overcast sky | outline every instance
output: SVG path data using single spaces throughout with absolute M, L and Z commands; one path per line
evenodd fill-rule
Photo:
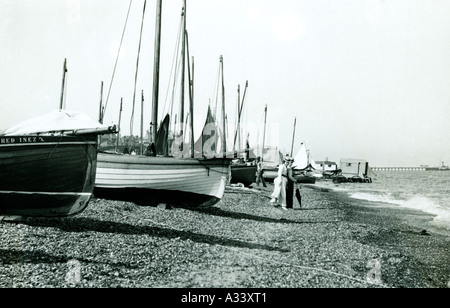
M 226 107 L 230 125 L 234 122 L 237 100 L 237 86 L 241 85 L 241 99 L 248 79 L 243 121 L 250 130 L 250 145 L 262 144 L 264 105 L 268 107 L 266 145 L 280 146 L 283 152 L 290 152 L 295 118 L 297 122 L 295 134 L 294 153 L 304 141 L 314 160 L 328 159 L 339 162 L 342 157 L 367 159 L 372 166 L 399 166 L 438 165 L 441 161 L 450 162 L 450 1 L 440 0 L 187 0 L 187 25 L 190 54 L 194 59 L 196 131 L 203 124 L 208 103 L 214 108 L 220 55 L 224 56 L 224 66 Z M 67 57 L 66 109 L 83 111 L 94 118 L 98 117 L 101 81 L 104 82 L 103 101 L 105 103 L 130 0 L 0 0 L 0 131 L 29 118 L 59 108 L 63 62 Z M 129 131 L 140 26 L 144 0 L 133 0 L 124 40 L 105 116 L 105 124 L 118 123 L 120 98 L 124 99 L 122 127 L 124 133 Z M 156 0 L 148 0 L 146 9 L 139 66 L 134 134 L 139 135 L 140 91 L 145 91 L 145 124 L 151 121 L 151 108 Z M 160 119 L 164 110 L 180 21 L 183 0 L 163 1 L 160 94 Z

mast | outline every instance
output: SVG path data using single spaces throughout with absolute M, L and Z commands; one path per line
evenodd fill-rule
M 140 150 L 140 154 L 143 155 L 144 153 L 144 148 L 143 131 L 143 116 L 144 110 L 143 112 L 144 106 L 144 93 L 142 89 L 141 91 L 141 118 L 140 135 L 141 143 Z
M 190 137 L 191 157 L 192 158 L 194 158 L 194 153 L 195 155 L 194 148 L 195 143 L 194 138 L 194 90 L 194 57 L 192 57 L 192 80 L 190 90 L 191 88 L 191 95 L 190 114 L 190 130 L 191 132 Z
M 65 58 L 63 66 L 63 70 L 62 85 L 61 89 L 60 104 L 60 108 L 58 109 L 62 110 L 63 108 L 64 95 L 65 79 L 67 71 L 67 59 Z
M 186 50 L 185 52 L 186 36 L 185 34 L 186 30 L 186 0 L 183 0 L 184 4 L 182 11 L 182 29 L 181 34 L 182 32 L 181 53 L 181 78 L 180 101 L 180 114 L 179 118 L 180 126 L 180 135 L 183 135 L 184 111 L 184 102 L 185 92 L 184 88 L 185 82 L 185 64 Z
M 237 116 L 235 132 L 234 140 L 233 145 L 233 152 L 234 158 L 237 158 L 236 143 L 238 132 L 240 128 L 240 90 L 240 86 L 238 83 L 238 87 L 237 91 L 238 95 L 237 104 Z M 240 142 L 239 143 L 240 145 Z
M 293 150 L 295 137 L 296 123 L 296 118 L 295 116 L 294 121 L 293 137 L 292 139 L 291 150 L 290 155 L 292 158 L 293 154 Z
M 266 127 L 267 113 L 267 103 L 265 106 L 265 113 L 264 126 L 263 139 L 263 143 L 261 157 L 261 161 L 264 161 L 264 155 L 263 157 L 264 153 L 265 143 Z
M 152 111 L 152 120 L 150 124 L 152 136 L 151 137 L 151 142 L 156 143 L 157 130 L 158 116 L 158 107 L 159 85 L 160 56 L 161 29 L 161 20 L 162 0 L 157 0 L 156 15 L 155 37 L 154 52 L 154 61 L 153 84 Z
M 225 91 L 224 80 L 223 61 L 223 57 L 221 54 L 220 59 L 220 60 L 222 79 L 222 117 L 223 133 L 222 144 L 223 158 L 226 158 L 226 135 L 225 112 Z
M 241 104 L 240 101 L 240 85 L 238 85 L 238 115 L 237 128 L 235 133 L 234 142 L 233 152 L 235 152 L 235 150 L 234 148 L 236 143 L 236 139 L 238 136 L 238 144 L 240 148 L 242 143 L 241 138 L 241 129 L 240 125 L 241 117 L 247 89 L 248 87 L 248 81 L 246 81 L 246 85 L 244 91 L 244 92 Z
M 102 111 L 103 107 L 102 103 L 103 95 L 103 82 L 102 80 L 101 85 L 100 97 L 99 112 L 99 123 L 103 124 L 103 109 Z
M 194 126 L 193 122 L 194 102 L 194 57 L 192 57 L 192 78 L 191 75 L 191 70 L 189 60 L 190 57 L 189 52 L 189 39 L 187 30 L 185 31 L 186 41 L 186 45 L 188 64 L 188 69 L 189 91 L 189 111 L 188 116 L 190 128 L 190 152 L 191 158 L 194 158 L 195 151 L 194 150 Z M 186 122 L 185 127 L 188 126 Z
M 121 98 L 120 110 L 119 113 L 118 128 L 118 132 L 116 140 L 116 144 L 115 151 L 117 152 L 120 136 L 120 130 L 121 120 L 122 108 L 123 102 L 123 98 Z

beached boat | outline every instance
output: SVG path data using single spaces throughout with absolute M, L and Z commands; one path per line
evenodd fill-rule
M 234 139 L 233 151 L 235 160 L 232 161 L 231 166 L 231 178 L 230 183 L 235 184 L 241 183 L 245 186 L 249 186 L 256 181 L 256 172 L 257 168 L 256 165 L 251 163 L 249 159 L 253 159 L 256 157 L 250 157 L 250 147 L 247 135 L 246 145 L 244 149 L 241 145 L 241 138 L 240 134 L 241 128 L 241 119 L 245 98 L 246 91 L 248 87 L 248 82 L 247 80 L 242 101 L 240 103 L 240 88 L 238 85 L 238 92 L 237 121 Z
M 0 135 L 0 215 L 2 219 L 13 220 L 28 216 L 53 217 L 70 216 L 82 212 L 86 207 L 92 195 L 95 181 L 97 156 L 98 135 L 115 133 L 115 126 L 106 127 L 80 112 L 63 110 L 65 91 L 65 84 L 68 60 L 64 59 L 62 85 L 59 110 L 38 116 L 11 127 Z
M 97 140 L 99 134 L 114 132 L 114 127 L 102 128 L 95 125 L 80 126 L 75 122 L 75 126 L 60 120 L 75 120 L 81 114 L 65 111 L 58 111 L 30 120 L 21 125 L 10 128 L 0 138 L 0 216 L 69 216 L 79 213 L 85 209 L 92 195 L 95 180 L 97 152 Z M 56 117 L 58 124 L 66 123 L 58 128 L 52 126 L 50 119 Z M 37 123 L 24 130 L 19 128 L 32 123 Z M 35 128 L 40 125 L 41 130 Z
M 112 197 L 127 195 L 131 196 L 136 195 L 145 199 L 150 203 L 166 203 L 176 206 L 187 206 L 191 207 L 212 205 L 218 202 L 223 196 L 230 172 L 230 159 L 217 154 L 215 141 L 211 142 L 212 136 L 218 136 L 219 132 L 215 123 L 209 123 L 208 116 L 201 137 L 201 149 L 196 152 L 193 145 L 193 134 L 192 95 L 190 95 L 191 142 L 184 142 L 183 132 L 170 142 L 168 141 L 170 116 L 166 115 L 165 120 L 158 130 L 153 127 L 152 132 L 152 142 L 157 150 L 154 156 L 138 155 L 129 155 L 102 152 L 98 153 L 97 173 L 95 183 L 95 196 Z M 157 1 L 154 73 L 152 118 L 153 125 L 158 122 L 158 109 L 159 50 L 161 18 L 161 0 Z M 187 33 L 184 28 L 181 32 L 182 42 L 181 59 L 185 59 L 184 49 Z M 182 16 L 182 24 L 185 25 L 186 12 L 184 6 Z M 184 78 L 184 60 L 181 74 Z M 184 85 L 184 79 L 180 84 L 183 89 Z M 180 123 L 184 122 L 180 116 Z M 168 152 L 169 146 L 172 152 Z M 194 84 L 190 81 L 190 85 Z

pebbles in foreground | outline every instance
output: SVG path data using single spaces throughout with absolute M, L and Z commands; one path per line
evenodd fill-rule
M 376 287 L 439 288 L 448 287 L 450 278 L 449 237 L 433 233 L 423 234 L 421 229 L 405 223 L 400 212 L 387 208 L 375 209 L 359 204 L 334 192 L 320 190 L 306 186 L 302 188 L 302 209 L 294 199 L 294 209 L 284 211 L 268 204 L 271 188 L 270 184 L 267 188 L 255 189 L 228 187 L 223 200 L 213 207 L 200 209 L 191 209 L 142 206 L 129 202 L 93 198 L 84 212 L 74 217 L 55 219 L 36 218 L 20 223 L 0 222 L 0 287 L 93 287 L 208 288 L 303 288 L 307 287 L 356 288 Z

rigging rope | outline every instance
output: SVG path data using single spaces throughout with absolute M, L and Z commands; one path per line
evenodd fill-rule
M 109 88 L 106 101 L 105 104 L 104 109 L 101 120 L 103 121 L 104 116 L 106 112 L 106 108 L 108 104 L 110 94 L 113 82 L 115 76 L 115 72 L 116 70 L 119 57 L 123 41 L 125 32 L 127 25 L 130 12 L 133 0 L 130 0 L 130 1 L 126 18 L 122 34 L 116 59 L 113 71 Z
M 146 0 L 144 2 L 143 8 L 143 12 L 142 16 L 140 33 L 138 50 L 136 66 L 135 77 L 134 87 L 133 96 L 132 111 L 130 121 L 130 135 L 133 136 L 133 130 L 135 106 L 136 88 L 137 84 L 138 72 L 139 67 L 140 53 L 142 38 L 144 20 L 146 4 Z

